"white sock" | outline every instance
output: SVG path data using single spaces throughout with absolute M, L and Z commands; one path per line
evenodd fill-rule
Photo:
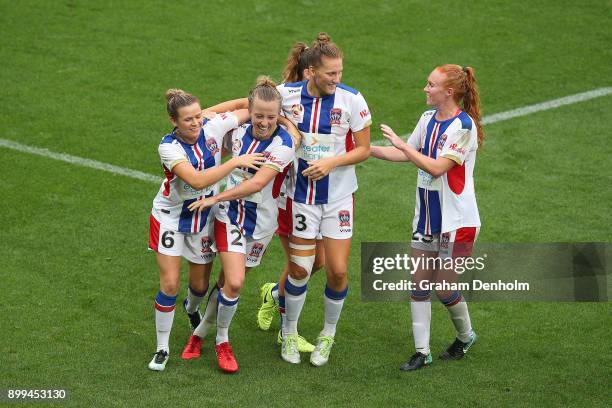
M 217 328 L 216 343 L 217 345 L 229 341 L 228 333 L 229 327 L 238 305 L 239 297 L 231 298 L 225 297 L 221 288 L 218 295 L 219 303 L 218 301 L 217 322 Z
M 447 306 L 451 319 L 454 325 L 457 332 L 457 337 L 461 342 L 467 343 L 470 339 L 473 333 L 471 322 L 468 310 L 467 304 L 464 299 L 452 306 Z
M 198 310 L 198 308 L 204 298 L 207 291 L 207 288 L 201 293 L 195 292 L 189 285 L 187 293 L 187 298 L 186 309 L 187 313 L 191 314 Z
M 343 290 L 338 292 L 333 290 L 326 286 L 324 294 L 324 301 L 325 315 L 324 328 L 320 335 L 327 336 L 335 336 L 337 324 L 343 307 L 344 300 L 346 297 L 348 290 L 348 286 Z
M 297 334 L 297 326 L 299 317 L 305 301 L 307 289 L 307 283 L 310 277 L 300 280 L 294 279 L 289 276 L 285 284 L 285 316 L 284 323 L 282 327 L 283 332 L 283 336 L 290 334 Z
M 195 329 L 193 334 L 203 339 L 209 333 L 210 329 L 214 326 L 216 322 L 218 303 L 218 298 L 219 288 L 215 285 L 211 291 L 209 295 L 203 317 L 200 323 L 196 329 Z
M 411 300 L 410 304 L 412 321 L 412 328 L 415 347 L 416 351 L 426 355 L 430 354 L 430 347 L 429 343 L 430 337 L 431 309 L 431 300 L 419 301 Z
M 271 291 L 271 295 L 275 302 L 278 303 L 279 299 L 279 284 L 277 283 L 273 288 Z
M 174 317 L 176 296 L 169 296 L 165 294 L 160 290 L 156 296 L 155 305 L 155 317 L 157 341 L 157 350 L 155 351 L 166 350 L 169 354 L 169 340 Z

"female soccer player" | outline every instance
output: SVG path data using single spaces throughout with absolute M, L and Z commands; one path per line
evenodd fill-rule
M 298 158 L 289 194 L 293 199 L 289 275 L 285 283 L 285 320 L 282 325 L 283 335 L 281 356 L 285 361 L 296 364 L 300 362 L 297 323 L 305 299 L 307 284 L 315 262 L 315 239 L 320 232 L 322 236 L 327 274 L 327 283 L 324 293 L 325 318 L 324 326 L 317 339 L 315 348 L 310 357 L 310 362 L 317 367 L 327 363 L 334 340 L 337 325 L 348 289 L 348 260 L 353 227 L 353 194 L 357 188 L 354 165 L 369 158 L 371 116 L 364 98 L 359 92 L 341 83 L 343 55 L 339 47 L 324 33 L 320 33 L 309 55 L 309 80 L 293 83 L 286 83 L 278 87 L 283 99 L 282 106 L 285 116 L 295 124 L 302 133 L 302 142 L 297 151 Z
M 480 122 L 480 99 L 473 68 L 447 64 L 438 67 L 430 74 L 424 89 L 427 104 L 435 108 L 423 114 L 406 143 L 401 140 L 388 125 L 381 125 L 382 134 L 392 143 L 393 147 L 372 147 L 371 156 L 390 161 L 410 161 L 418 167 L 415 215 L 413 220 L 412 257 L 445 259 L 471 256 L 472 248 L 479 232 L 480 222 L 474 190 L 473 173 L 477 150 L 484 140 L 484 134 Z M 455 283 L 459 275 L 452 270 L 436 270 L 421 268 L 414 273 L 413 280 L 417 288 L 411 295 L 411 309 L 413 333 L 416 352 L 400 369 L 406 371 L 416 370 L 433 363 L 429 347 L 431 313 L 430 290 L 420 284 L 425 281 Z M 477 339 L 472 327 L 466 303 L 458 291 L 446 291 L 436 290 L 436 294 L 442 303 L 446 306 L 457 332 L 456 340 L 439 356 L 445 360 L 461 359 Z
M 267 160 L 257 172 L 250 169 L 234 169 L 228 179 L 228 188 L 222 193 L 192 203 L 188 208 L 196 214 L 219 203 L 215 223 L 215 235 L 217 248 L 220 253 L 223 270 L 223 285 L 218 294 L 216 350 L 219 368 L 226 372 L 236 372 L 238 368 L 228 337 L 228 329 L 238 304 L 240 290 L 243 284 L 247 268 L 252 268 L 258 265 L 277 227 L 278 210 L 276 201 L 284 175 L 284 169 L 292 163 L 295 154 L 291 135 L 278 125 L 281 103 L 281 97 L 274 83 L 266 77 L 260 77 L 255 88 L 251 92 L 248 99 L 251 124 L 239 127 L 232 132 L 229 145 L 235 158 L 253 152 L 262 153 Z M 183 352 L 183 358 L 197 358 L 200 352 L 201 338 L 206 334 L 203 330 L 206 320 L 195 330 Z
M 208 211 L 203 213 L 192 213 L 187 207 L 201 197 L 210 197 L 218 192 L 217 182 L 236 168 L 246 167 L 255 169 L 265 161 L 260 153 L 237 157 L 220 166 L 222 137 L 249 117 L 247 110 L 219 115 L 213 120 L 203 122 L 202 110 L 196 97 L 179 89 L 169 89 L 166 94 L 168 115 L 176 130 L 162 138 L 158 149 L 165 177 L 158 193 L 154 200 L 150 221 L 149 248 L 155 251 L 160 273 L 160 288 L 155 300 L 155 315 L 157 338 L 157 350 L 149 365 L 150 370 L 163 371 L 169 357 L 169 340 L 180 279 L 181 256 L 189 261 L 190 286 L 197 289 L 189 290 L 187 309 L 193 308 L 189 303 L 197 302 L 206 291 L 205 285 L 208 280 L 214 255 L 212 244 L 212 213 Z
M 263 330 L 268 330 L 275 314 L 277 309 L 280 315 L 281 325 L 277 338 L 278 343 L 282 345 L 282 325 L 285 313 L 285 304 L 284 285 L 288 275 L 290 259 L 289 236 L 292 231 L 292 197 L 287 196 L 287 184 L 291 181 L 291 177 L 287 177 L 283 183 L 278 201 L 279 211 L 277 232 L 286 256 L 287 262 L 278 282 L 267 282 L 260 289 L 262 303 L 258 311 L 257 318 L 258 326 Z M 310 49 L 304 42 L 297 42 L 293 46 L 288 57 L 283 73 L 283 83 L 292 83 L 302 81 L 309 78 L 309 53 Z M 319 235 L 316 242 L 315 261 L 312 274 L 324 266 L 324 252 L 322 239 Z M 298 336 L 298 348 L 300 352 L 312 352 L 315 348 L 304 337 Z M 290 172 L 293 166 L 288 166 Z

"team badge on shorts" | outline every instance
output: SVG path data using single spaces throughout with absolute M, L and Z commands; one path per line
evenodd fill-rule
M 447 139 L 447 134 L 443 134 L 440 138 L 438 142 L 437 150 L 442 150 Z
M 206 145 L 207 149 L 211 152 L 212 155 L 214 155 L 220 152 L 217 142 L 213 139 L 210 139 L 206 141 Z
M 338 216 L 341 228 L 344 227 L 349 227 L 351 226 L 350 219 L 350 212 L 347 210 L 341 210 L 343 211 L 339 211 Z
M 300 104 L 293 104 L 291 108 L 291 112 L 294 119 L 301 121 L 303 118 L 304 107 Z
M 339 125 L 341 124 L 342 110 L 339 108 L 334 108 L 330 110 L 330 124 L 333 125 Z
M 258 258 L 259 258 L 263 250 L 264 246 L 263 244 L 259 243 L 254 243 L 254 244 L 250 252 L 249 257 Z
M 440 241 L 440 248 L 447 248 L 449 247 L 450 237 L 450 233 L 446 232 L 446 233 L 441 234 Z
M 232 144 L 232 152 L 235 154 L 239 154 L 240 151 L 242 147 L 242 140 L 240 139 L 235 139 Z
M 212 253 L 212 246 L 213 242 L 211 238 L 207 236 L 201 238 L 201 250 L 202 254 L 207 254 Z

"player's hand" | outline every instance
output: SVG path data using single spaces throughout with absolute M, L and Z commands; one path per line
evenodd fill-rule
M 197 210 L 199 213 L 207 208 L 212 207 L 215 203 L 216 205 L 216 199 L 213 197 L 206 197 L 208 198 L 201 199 L 194 202 L 189 205 L 188 208 L 192 212 Z
M 209 120 L 211 120 L 215 118 L 217 114 L 216 113 L 216 112 L 208 110 L 203 110 L 202 113 L 205 118 Z
M 318 181 L 328 175 L 336 166 L 334 157 L 330 157 L 328 158 L 324 158 L 309 162 L 308 161 L 309 167 L 302 172 L 302 175 L 309 178 L 314 181 Z
M 398 149 L 402 147 L 405 143 L 393 130 L 392 128 L 385 124 L 381 124 L 380 127 L 384 137 L 388 140 L 389 140 L 392 145 Z
M 257 170 L 265 163 L 266 159 L 262 153 L 256 153 L 234 157 L 232 160 L 234 160 L 235 167 L 245 167 Z

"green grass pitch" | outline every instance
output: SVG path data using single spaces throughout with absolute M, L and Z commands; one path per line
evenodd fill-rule
M 284 258 L 275 239 L 261 267 L 249 275 L 229 334 L 242 371 L 234 376 L 221 375 L 216 368 L 212 337 L 206 340 L 201 360 L 184 362 L 178 356 L 188 336 L 187 321 L 178 308 L 171 340 L 171 358 L 164 373 L 150 372 L 146 366 L 156 345 L 152 305 L 159 281 L 153 255 L 147 252 L 148 216 L 158 185 L 0 148 L 2 209 L 0 213 L 1 357 L 0 388 L 64 388 L 71 392 L 67 406 L 492 406 L 609 406 L 612 359 L 609 338 L 612 323 L 610 303 L 474 303 L 470 310 L 480 340 L 462 362 L 446 363 L 434 360 L 433 367 L 414 373 L 401 373 L 397 368 L 413 351 L 408 304 L 362 303 L 359 294 L 359 243 L 363 241 L 407 241 L 414 207 L 414 167 L 370 160 L 358 166 L 360 189 L 356 197 L 356 226 L 350 267 L 351 287 L 329 365 L 319 369 L 282 363 L 276 341 L 277 322 L 270 333 L 257 330 L 255 319 L 260 284 L 276 279 Z M 199 95 L 205 105 L 245 95 L 259 73 L 278 78 L 291 43 L 311 39 L 320 31 L 327 31 L 344 50 L 344 82 L 363 92 L 374 116 L 373 140 L 381 139 L 378 124 L 387 123 L 403 134 L 412 130 L 425 105 L 422 89 L 429 70 L 446 61 L 476 67 L 485 115 L 612 85 L 611 2 L 542 1 L 538 2 L 479 1 L 458 3 L 415 1 L 342 2 L 136 1 L 0 1 L 0 138 L 122 166 L 162 176 L 155 147 L 168 128 L 163 97 L 166 88 L 179 87 Z M 486 126 L 487 141 L 477 161 L 476 188 L 483 226 L 479 240 L 486 242 L 612 242 L 611 95 L 589 101 Z M 321 327 L 323 278 L 314 275 L 300 326 L 301 333 L 312 339 Z M 441 304 L 433 304 L 432 350 L 436 355 L 453 337 L 453 328 Z

